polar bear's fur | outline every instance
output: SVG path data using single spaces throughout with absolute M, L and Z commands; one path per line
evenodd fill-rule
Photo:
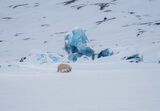
M 66 64 L 60 64 L 59 66 L 58 64 L 57 72 L 62 72 L 62 73 L 66 72 L 70 72 L 72 69 L 72 67 L 70 65 Z

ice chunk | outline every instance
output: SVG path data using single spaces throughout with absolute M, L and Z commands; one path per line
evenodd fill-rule
M 106 48 L 108 49 L 103 50 L 99 53 L 97 58 L 99 58 L 109 56 L 113 55 L 113 52 L 109 50 L 111 49 Z
M 84 55 L 85 56 L 92 57 L 92 60 L 96 59 L 94 58 L 99 58 L 113 55 L 113 52 L 109 49 L 108 48 L 104 50 L 103 49 L 100 53 L 96 54 L 95 55 L 95 51 L 87 45 L 88 41 L 88 39 L 83 30 L 81 29 L 76 29 L 72 31 L 73 36 L 72 36 L 69 34 L 68 33 L 65 37 L 65 49 L 69 56 L 68 55 L 68 59 L 75 62 L 76 60 L 77 62 L 78 57 L 80 57 Z
M 48 63 L 57 62 L 61 60 L 61 59 L 62 58 L 57 55 L 53 53 L 48 53 L 37 50 L 34 50 L 30 52 L 26 58 L 25 56 L 25 61 L 22 62 L 26 62 L 35 63 L 41 64 Z M 22 58 L 21 59 L 22 61 Z
M 60 60 L 60 58 L 55 56 L 52 54 L 48 54 L 48 56 L 51 60 L 56 62 Z
M 71 45 L 75 46 L 86 45 L 87 45 L 87 42 L 88 40 L 83 30 L 81 29 L 77 29 L 72 31 L 73 34 L 72 38 Z
M 94 53 L 94 51 L 89 47 L 82 47 L 79 49 L 79 53 L 83 55 L 85 55 L 89 57 L 93 55 Z
M 124 59 L 128 60 L 130 62 L 134 62 L 138 63 L 142 61 L 143 61 L 143 56 L 138 54 L 133 54 L 135 55 L 132 55 L 128 57 L 124 57 Z
M 73 53 L 69 55 L 68 58 L 68 59 L 74 61 L 72 62 L 76 62 L 78 57 L 78 54 L 77 53 Z
M 83 30 L 81 29 L 76 29 L 72 31 L 73 36 L 71 38 L 71 35 L 67 34 L 65 37 L 65 49 L 69 55 L 68 59 L 74 61 L 74 62 L 77 61 L 77 58 L 83 56 L 81 55 L 85 55 L 89 57 L 93 55 L 94 55 L 94 50 L 92 49 L 88 46 L 87 45 L 88 40 Z

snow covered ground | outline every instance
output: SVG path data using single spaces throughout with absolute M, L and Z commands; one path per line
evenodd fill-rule
M 0 74 L 0 110 L 3 111 L 107 111 L 105 110 L 116 111 L 159 111 L 160 107 L 160 80 L 159 82 L 160 74 L 159 76 L 160 69 L 158 65 L 152 64 L 131 64 L 125 63 L 117 64 L 113 63 L 97 64 L 79 64 L 71 64 L 73 67 L 73 71 L 70 73 L 57 73 L 55 64 L 48 66 L 42 66 L 31 68 L 35 70 L 33 71 L 30 70 L 22 72 L 14 72 L 10 73 Z
M 0 0 L 0 111 L 107 111 L 160 111 L 160 30 L 160 13 L 159 0 L 133 0 L 135 1 L 124 0 L 67 0 L 41 0 Z M 64 36 L 76 27 L 80 27 L 84 30 L 89 40 L 89 45 L 97 52 L 109 48 L 115 53 L 111 56 L 98 59 L 93 61 L 89 58 L 84 56 L 78 59 L 77 63 L 73 63 L 67 59 L 68 55 L 64 49 Z M 51 54 L 60 57 L 60 62 L 49 61 L 47 57 L 48 62 L 42 63 L 29 56 L 31 53 L 38 54 Z M 73 69 L 71 73 L 58 73 L 56 72 L 58 64 L 69 62 Z M 135 54 L 138 54 L 144 59 L 138 63 L 130 63 L 131 61 L 125 59 Z M 23 62 L 19 62 L 24 57 L 28 58 Z
M 76 27 L 84 29 L 92 47 L 96 52 L 107 48 L 111 48 L 115 53 L 112 60 L 119 61 L 126 56 L 130 56 L 137 53 L 142 54 L 145 62 L 154 63 L 158 63 L 160 59 L 160 34 L 159 30 L 160 26 L 160 13 L 159 8 L 160 0 L 135 0 L 131 3 L 127 0 L 87 0 L 78 0 L 73 3 L 66 5 L 64 5 L 65 0 L 44 0 L 39 0 L 35 1 L 29 0 L 26 1 L 22 0 L 11 1 L 7 0 L 1 0 L 0 7 L 0 41 L 0 57 L 1 64 L 4 63 L 18 62 L 20 58 L 28 55 L 33 49 L 37 49 L 45 52 L 49 52 L 56 53 L 63 56 L 67 57 L 67 54 L 64 53 L 64 38 L 65 34 L 69 32 Z M 103 3 L 108 3 L 105 8 L 101 11 L 99 5 Z M 77 6 L 84 6 L 78 10 L 77 10 Z M 104 23 L 103 21 L 106 16 L 107 19 Z M 109 60 L 106 57 L 103 61 Z

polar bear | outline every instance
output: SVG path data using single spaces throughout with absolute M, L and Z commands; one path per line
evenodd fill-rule
M 73 69 L 72 68 L 70 65 L 66 64 L 60 64 L 59 66 L 58 64 L 57 72 L 63 72 L 61 73 L 69 72 Z

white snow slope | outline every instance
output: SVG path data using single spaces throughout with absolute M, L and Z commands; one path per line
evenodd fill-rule
M 73 3 L 67 4 L 66 0 L 5 0 L 0 0 L 0 111 L 108 111 L 160 111 L 160 26 L 160 0 L 136 0 L 132 1 L 126 0 L 76 0 Z M 114 51 L 114 55 L 97 59 L 93 61 L 89 58 L 85 57 L 81 57 L 75 64 L 67 60 L 68 55 L 64 50 L 64 38 L 67 32 L 68 33 L 76 27 L 80 27 L 84 30 L 89 40 L 89 44 L 97 53 L 104 49 L 109 48 Z M 61 57 L 61 61 L 54 63 L 56 62 L 47 61 L 47 63 L 41 64 L 32 58 L 28 60 L 28 55 L 32 52 L 49 54 L 47 53 L 51 53 Z M 58 63 L 59 64 L 68 62 L 72 67 L 72 72 L 68 73 L 57 73 L 56 71 Z M 132 63 L 122 58 L 130 56 L 135 54 L 139 54 L 143 57 L 143 61 L 136 63 Z M 22 57 L 27 57 L 27 59 L 23 62 L 19 62 Z M 103 2 L 106 7 L 99 7 Z M 104 16 L 108 19 L 103 22 Z

